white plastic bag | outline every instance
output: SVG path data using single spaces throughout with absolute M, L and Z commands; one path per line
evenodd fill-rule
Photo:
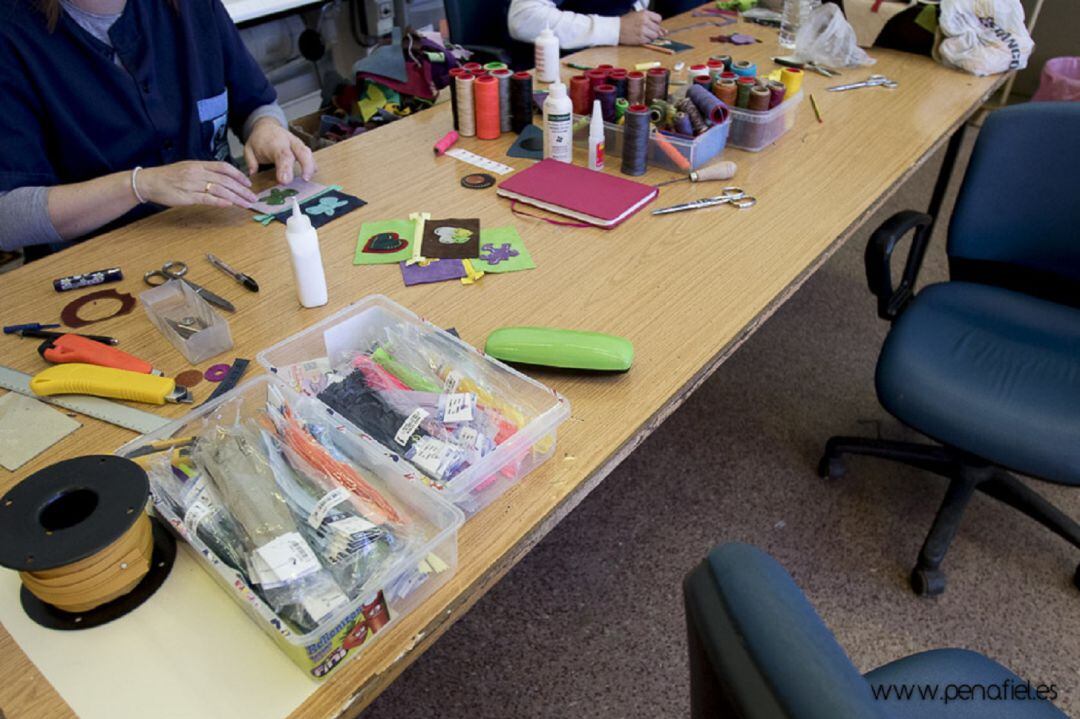
M 1034 45 L 1024 23 L 1024 10 L 1019 0 L 942 0 L 940 7 L 939 28 L 943 37 L 935 56 L 944 63 L 980 76 L 1025 68 Z
M 876 61 L 857 45 L 855 33 L 837 5 L 830 3 L 825 3 L 812 11 L 799 29 L 796 38 L 796 56 L 803 61 L 810 61 L 828 67 L 838 68 L 874 64 Z

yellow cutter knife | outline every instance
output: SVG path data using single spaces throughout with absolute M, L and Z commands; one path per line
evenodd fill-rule
M 189 391 L 185 388 L 176 386 L 174 379 L 112 368 L 80 363 L 71 363 L 53 366 L 35 375 L 30 382 L 30 388 L 36 395 L 45 396 L 68 394 L 91 395 L 101 397 L 161 405 L 166 402 L 179 403 L 191 403 L 192 399 Z

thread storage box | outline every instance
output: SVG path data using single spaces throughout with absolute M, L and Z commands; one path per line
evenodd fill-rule
M 653 130 L 650 134 L 647 162 L 650 167 L 659 167 L 677 172 L 684 172 L 702 167 L 721 154 L 727 144 L 731 122 L 730 118 L 719 125 L 715 125 L 700 135 L 692 138 L 663 134 Z M 605 165 L 621 165 L 624 125 L 605 122 Z M 588 150 L 590 116 L 574 115 L 573 136 L 574 146 Z M 673 158 L 671 153 L 677 153 L 683 160 L 683 164 Z
M 415 470 L 369 438 L 349 432 L 348 453 L 350 464 L 393 507 L 409 533 L 398 555 L 372 565 L 377 568 L 355 586 L 354 597 L 336 608 L 303 634 L 277 613 L 236 568 L 200 536 L 199 528 L 209 513 L 203 511 L 193 523 L 197 503 L 183 511 L 154 481 L 151 470 L 151 497 L 156 511 L 179 538 L 188 543 L 199 564 L 292 661 L 314 679 L 322 680 L 379 638 L 385 629 L 414 609 L 454 575 L 458 566 L 457 547 L 458 530 L 464 521 L 463 513 L 444 499 L 424 489 L 410 473 Z M 115 454 L 134 458 L 141 463 L 157 455 L 146 453 L 156 443 L 190 437 L 234 423 L 258 417 L 272 392 L 281 394 L 294 408 L 303 402 L 307 416 L 332 424 L 336 422 L 330 410 L 316 401 L 296 395 L 285 383 L 272 376 L 263 375 L 236 388 L 182 418 L 122 446 Z
M 764 111 L 753 111 L 743 108 L 731 107 L 731 128 L 728 138 L 728 144 L 733 147 L 753 152 L 757 152 L 772 144 L 794 126 L 797 111 L 803 99 L 803 91 L 801 90 L 793 96 L 770 110 Z
M 456 391 L 475 393 L 478 403 L 495 410 L 517 428 L 498 442 L 494 449 L 445 481 L 433 481 L 429 473 L 419 472 L 423 483 L 469 514 L 479 511 L 553 455 L 556 446 L 558 426 L 570 416 L 570 403 L 557 392 L 494 359 L 381 295 L 366 297 L 322 321 L 258 354 L 256 361 L 288 382 L 294 378 L 298 368 L 310 368 L 335 362 L 343 354 L 368 352 L 392 334 L 408 334 L 410 345 L 425 347 L 430 363 L 439 365 L 444 373 L 437 376 L 444 386 L 432 389 L 448 397 Z M 400 446 L 391 440 L 382 444 L 407 459 Z M 364 426 L 357 426 L 357 432 L 370 432 Z

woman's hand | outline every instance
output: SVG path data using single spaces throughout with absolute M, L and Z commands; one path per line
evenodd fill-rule
M 640 45 L 649 43 L 666 34 L 661 24 L 662 19 L 660 15 L 654 12 L 645 10 L 630 12 L 621 16 L 620 22 L 619 45 Z
M 310 180 L 317 168 L 312 152 L 301 140 L 286 129 L 274 117 L 264 117 L 256 121 L 243 150 L 249 173 L 253 175 L 258 171 L 259 165 L 273 163 L 276 167 L 277 181 L 281 184 L 291 183 L 294 177 L 294 164 L 299 163 L 303 180 Z
M 165 166 L 141 169 L 137 177 L 137 186 L 140 194 L 146 201 L 169 207 L 200 204 L 221 207 L 237 206 L 247 208 L 258 199 L 250 189 L 251 181 L 240 170 L 225 162 L 185 161 Z

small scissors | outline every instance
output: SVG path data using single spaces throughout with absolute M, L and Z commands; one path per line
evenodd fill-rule
M 884 87 L 888 89 L 895 89 L 899 83 L 890 79 L 885 76 L 875 74 L 868 77 L 865 81 L 839 85 L 828 87 L 827 91 L 839 92 L 866 87 Z
M 188 280 L 184 277 L 188 271 L 186 263 L 178 261 L 168 261 L 158 270 L 147 271 L 144 275 L 144 282 L 148 285 L 156 287 L 170 280 L 178 280 L 185 283 L 189 287 L 198 295 L 208 302 L 230 312 L 234 312 L 235 308 L 233 304 L 216 294 Z
M 723 204 L 729 204 L 739 209 L 746 209 L 756 205 L 756 199 L 746 194 L 742 189 L 734 187 L 724 187 L 722 195 L 700 199 L 652 211 L 652 215 L 661 215 L 715 206 Z

